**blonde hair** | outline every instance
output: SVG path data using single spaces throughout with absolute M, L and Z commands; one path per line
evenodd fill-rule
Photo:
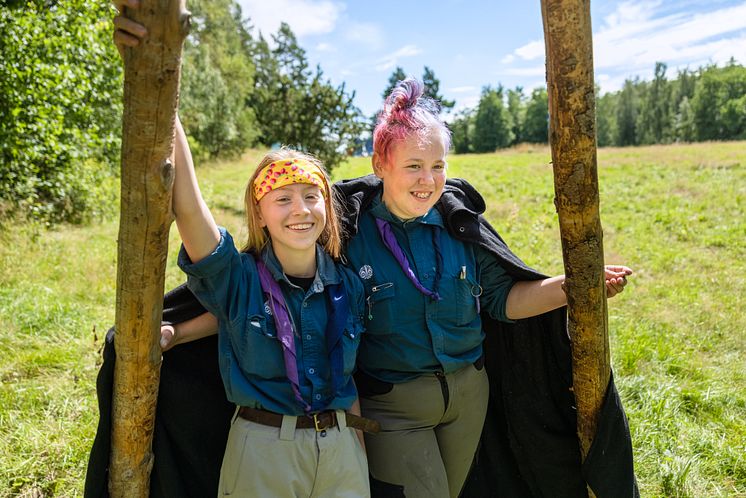
M 326 190 L 324 194 L 325 200 L 326 222 L 318 241 L 329 255 L 336 260 L 340 259 L 342 249 L 341 230 L 339 222 L 339 203 L 335 197 L 335 193 L 330 187 L 331 183 L 329 176 L 320 160 L 310 154 L 284 147 L 264 156 L 249 179 L 244 196 L 244 201 L 248 234 L 246 243 L 242 249 L 243 252 L 250 252 L 258 255 L 270 239 L 267 229 L 261 226 L 259 218 L 259 210 L 254 191 L 254 181 L 261 171 L 272 162 L 296 158 L 303 159 L 319 167 L 326 180 L 321 188 Z

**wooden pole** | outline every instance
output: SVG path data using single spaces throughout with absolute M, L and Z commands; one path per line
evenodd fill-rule
M 188 30 L 189 18 L 182 0 L 141 0 L 140 7 L 125 14 L 148 28 L 149 34 L 138 48 L 125 50 L 124 110 L 121 167 L 121 203 L 118 251 L 115 338 L 116 355 L 112 413 L 112 434 L 109 477 L 109 490 L 112 497 L 148 497 L 150 489 L 150 473 L 153 464 L 152 443 L 161 359 L 159 341 L 169 230 L 173 218 L 170 207 L 174 171 L 170 161 L 173 145 L 175 114 L 177 108 L 182 44 Z
M 610 376 L 607 314 L 602 233 L 599 211 L 595 125 L 595 107 L 590 0 L 541 0 L 546 45 L 551 147 L 555 185 L 555 200 L 559 218 L 568 300 L 568 324 L 572 343 L 573 383 L 577 409 L 578 429 L 582 458 L 586 457 L 596 432 L 598 417 Z

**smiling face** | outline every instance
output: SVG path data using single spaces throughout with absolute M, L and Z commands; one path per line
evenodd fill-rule
M 410 219 L 424 215 L 434 206 L 442 194 L 446 178 L 446 149 L 442 135 L 439 130 L 431 129 L 424 139 L 416 135 L 412 135 L 392 146 L 387 165 L 383 164 L 380 157 L 374 154 L 373 161 L 375 174 L 383 180 L 383 192 L 382 199 L 388 210 L 400 219 Z
M 263 196 L 258 204 L 259 212 L 258 220 L 261 227 L 266 227 L 271 238 L 273 248 L 278 259 L 284 264 L 291 261 L 295 258 L 306 258 L 310 256 L 315 256 L 315 245 L 325 226 L 327 217 L 325 200 L 318 186 L 302 183 L 288 185 L 270 192 Z

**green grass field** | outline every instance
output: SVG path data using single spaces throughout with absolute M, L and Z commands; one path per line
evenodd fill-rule
M 606 261 L 628 264 L 636 271 L 626 291 L 608 303 L 613 367 L 632 430 L 636 469 L 643 497 L 719 497 L 746 496 L 746 319 L 743 313 L 746 265 L 746 142 L 601 149 L 598 156 Z M 81 496 L 86 463 L 98 416 L 94 389 L 103 337 L 114 318 L 117 221 L 110 220 L 83 227 L 62 226 L 52 231 L 32 225 L 0 225 L 0 497 Z M 532 266 L 551 274 L 563 272 L 548 148 L 544 147 L 525 147 L 495 154 L 451 156 L 448 175 L 464 177 L 474 183 L 486 198 L 489 219 L 516 253 Z M 219 222 L 229 227 L 239 241 L 243 238 L 241 206 L 244 183 L 261 153 L 251 152 L 238 162 L 203 166 L 198 170 L 203 192 Z M 173 228 L 166 285 L 170 287 L 184 280 L 175 264 L 179 236 Z M 336 180 L 369 172 L 369 160 L 358 157 L 334 172 Z

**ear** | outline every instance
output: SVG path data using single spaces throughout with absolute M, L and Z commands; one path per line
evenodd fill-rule
M 376 176 L 383 179 L 383 166 L 381 158 L 378 153 L 374 152 L 371 159 L 373 171 Z
M 256 218 L 259 224 L 260 229 L 261 228 L 266 228 L 267 224 L 262 215 L 262 210 L 260 205 L 257 205 L 256 214 Z

